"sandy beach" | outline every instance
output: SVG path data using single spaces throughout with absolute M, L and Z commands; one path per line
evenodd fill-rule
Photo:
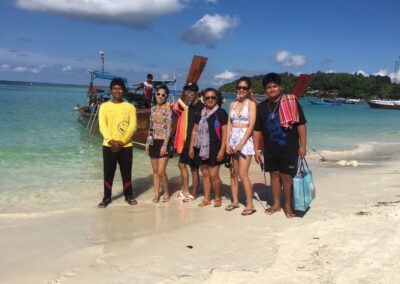
M 282 212 L 269 217 L 263 213 L 266 199 L 264 178 L 254 161 L 251 170 L 251 179 L 262 203 L 255 201 L 257 213 L 246 217 L 240 215 L 241 209 L 229 212 L 222 208 L 197 208 L 197 202 L 184 204 L 174 198 L 168 203 L 155 205 L 150 202 L 152 194 L 151 189 L 138 196 L 139 205 L 132 207 L 126 205 L 122 198 L 116 199 L 106 210 L 95 208 L 97 200 L 93 200 L 93 207 L 36 214 L 4 214 L 0 216 L 1 283 L 263 283 L 267 281 L 274 283 L 400 283 L 400 249 L 398 242 L 400 235 L 400 195 L 399 188 L 400 162 L 391 160 L 378 167 L 330 167 L 314 160 L 311 164 L 317 189 L 317 196 L 308 212 L 302 217 L 287 219 Z M 221 174 L 225 191 L 229 190 L 229 172 L 223 167 Z M 172 189 L 179 189 L 179 181 L 176 176 L 170 176 Z M 223 199 L 224 206 L 228 205 L 229 200 Z M 176 160 L 168 166 L 174 168 Z

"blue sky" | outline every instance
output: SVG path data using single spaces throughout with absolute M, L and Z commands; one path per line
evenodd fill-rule
M 177 75 L 178 87 L 183 85 L 193 54 L 207 56 L 209 60 L 201 80 L 201 86 L 217 86 L 243 75 L 254 75 L 272 72 L 310 73 L 320 71 L 389 75 L 393 77 L 395 61 L 400 55 L 400 42 L 399 21 L 400 1 L 390 0 L 375 1 L 367 0 L 310 1 L 228 0 L 41 0 L 2 0 L 0 6 L 0 79 L 45 82 L 86 84 L 89 78 L 87 70 L 101 69 L 98 51 L 103 50 L 106 55 L 105 63 L 106 71 L 127 77 L 132 84 L 143 80 L 147 73 L 152 73 L 156 79 L 172 78 L 174 71 Z

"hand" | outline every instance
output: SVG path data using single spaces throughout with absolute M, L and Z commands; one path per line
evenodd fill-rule
M 254 157 L 257 164 L 261 164 L 262 163 L 261 156 L 260 152 L 257 150 L 256 149 Z
M 238 144 L 237 144 L 234 150 L 235 153 L 240 153 L 242 150 L 244 146 L 241 142 Z
M 166 146 L 164 145 L 163 145 L 160 150 L 160 157 L 162 157 L 166 156 L 167 152 L 166 150 Z
M 109 141 L 109 145 L 110 145 L 112 149 L 110 150 L 113 152 L 117 152 L 121 150 L 122 148 L 122 146 L 120 146 L 120 142 L 119 141 L 111 140 Z
M 217 155 L 217 161 L 219 162 L 223 160 L 225 154 L 224 151 L 220 150 Z
M 232 148 L 229 142 L 228 144 L 227 142 L 226 147 L 226 152 L 228 155 L 232 155 L 234 153 Z
M 145 151 L 148 155 L 149 151 L 149 146 L 147 143 L 145 146 Z
M 194 159 L 194 150 L 192 146 L 189 150 L 188 154 L 191 159 Z
M 303 159 L 306 155 L 306 146 L 300 146 L 299 150 L 299 154 L 300 158 L 301 158 Z

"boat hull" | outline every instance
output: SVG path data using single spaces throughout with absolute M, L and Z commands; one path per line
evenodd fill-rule
M 372 108 L 387 109 L 391 109 L 400 110 L 400 104 L 394 103 L 383 103 L 368 101 L 368 105 Z

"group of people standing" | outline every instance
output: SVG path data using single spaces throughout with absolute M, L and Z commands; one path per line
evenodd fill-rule
M 160 202 L 160 196 L 162 187 L 162 202 L 168 202 L 170 198 L 166 169 L 169 159 L 175 151 L 180 154 L 178 163 L 182 180 L 182 190 L 176 196 L 186 202 L 193 201 L 197 198 L 201 171 L 204 199 L 197 205 L 201 207 L 212 205 L 212 188 L 214 200 L 213 207 L 222 207 L 221 192 L 221 181 L 219 175 L 220 166 L 224 164 L 230 168 L 230 182 L 232 197 L 231 203 L 224 210 L 231 211 L 239 208 L 239 177 L 242 182 L 246 198 L 246 205 L 241 215 L 250 215 L 256 212 L 253 202 L 253 188 L 248 175 L 252 157 L 262 166 L 262 170 L 270 173 L 273 199 L 273 205 L 265 211 L 271 215 L 281 210 L 281 190 L 285 196 L 284 212 L 289 218 L 294 216 L 291 204 L 292 177 L 297 173 L 298 158 L 304 158 L 306 151 L 306 121 L 301 107 L 294 95 L 284 95 L 280 76 L 274 72 L 265 75 L 262 82 L 267 99 L 259 104 L 252 94 L 250 78 L 242 77 L 236 81 L 236 100 L 230 104 L 228 114 L 221 106 L 223 98 L 220 92 L 213 88 L 207 88 L 200 93 L 196 83 L 187 83 L 183 89 L 183 96 L 174 105 L 167 102 L 169 91 L 165 84 L 156 88 L 155 99 L 156 104 L 151 108 L 149 134 L 146 144 L 146 151 L 150 158 L 153 171 L 154 203 Z M 100 131 L 104 138 L 103 145 L 104 175 L 104 197 L 99 207 L 107 207 L 111 200 L 111 186 L 117 162 L 119 164 L 124 185 L 125 200 L 132 205 L 137 204 L 132 195 L 131 175 L 132 159 L 132 143 L 130 142 L 136 127 L 136 115 L 134 106 L 121 100 L 125 86 L 116 79 L 111 82 L 110 87 L 113 99 L 101 106 L 99 116 Z M 175 140 L 171 139 L 172 127 L 172 118 L 174 114 L 178 117 L 178 123 Z M 192 179 L 192 187 L 189 191 L 189 167 Z M 263 150 L 263 157 L 259 150 Z

